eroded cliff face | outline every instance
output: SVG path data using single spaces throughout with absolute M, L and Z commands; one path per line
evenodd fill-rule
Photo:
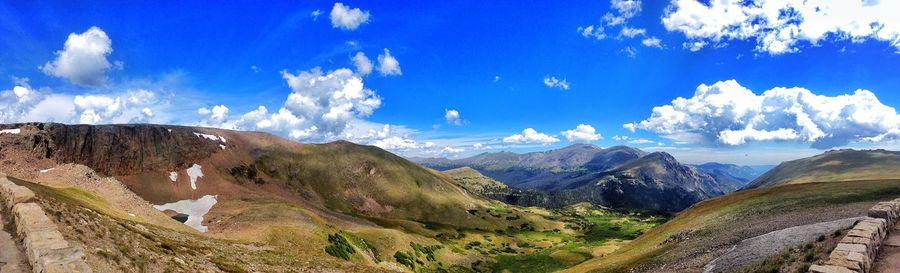
M 141 124 L 117 125 L 69 125 L 54 123 L 3 124 L 1 129 L 21 129 L 20 134 L 27 137 L 27 143 L 19 143 L 27 146 L 37 156 L 54 160 L 58 163 L 73 163 L 85 165 L 105 176 L 120 176 L 131 175 L 153 170 L 172 170 L 185 169 L 191 164 L 206 158 L 223 149 L 218 145 L 223 145 L 225 141 L 213 141 L 198 135 L 189 127 Z

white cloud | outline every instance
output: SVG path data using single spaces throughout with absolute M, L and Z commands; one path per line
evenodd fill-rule
M 346 30 L 354 30 L 368 21 L 370 16 L 369 11 L 363 11 L 358 8 L 351 8 L 339 2 L 334 4 L 333 8 L 330 13 L 330 17 L 333 28 L 340 28 Z
M 596 132 L 595 128 L 590 125 L 586 124 L 578 124 L 575 129 L 563 131 L 560 133 L 570 142 L 591 142 L 596 141 L 602 139 L 602 135 Z
M 501 77 L 498 75 L 494 77 L 493 82 L 496 82 L 500 81 Z
M 168 102 L 156 93 L 145 89 L 129 89 L 120 93 L 71 95 L 56 93 L 47 88 L 34 89 L 28 85 L 26 80 L 10 90 L 0 91 L 0 123 L 29 122 L 54 122 L 92 124 L 115 123 L 131 123 L 148 122 L 153 118 L 158 117 L 153 113 L 165 112 Z
M 617 135 L 613 137 L 613 140 L 622 142 L 626 142 L 630 144 L 634 144 L 638 145 L 643 144 L 650 144 L 656 142 L 651 140 L 643 138 L 634 138 L 627 136 L 623 136 Z M 663 144 L 657 143 L 661 145 Z
M 449 147 L 445 147 L 440 151 L 443 153 L 453 154 L 458 153 L 464 152 L 466 150 L 463 148 L 457 148 L 451 147 L 447 146 Z
M 611 0 L 611 7 L 617 11 L 621 17 L 628 19 L 635 16 L 642 10 L 641 5 L 641 0 Z
M 550 88 L 558 88 L 564 90 L 569 90 L 570 88 L 570 83 L 564 78 L 560 80 L 554 76 L 550 76 L 548 75 L 544 77 L 543 81 L 544 85 Z
M 619 35 L 625 37 L 629 38 L 633 38 L 638 36 L 642 36 L 646 34 L 646 30 L 645 29 L 637 28 L 633 28 L 625 26 L 621 28 L 620 33 Z
M 374 66 L 370 59 L 362 52 L 357 52 L 352 58 L 355 68 L 356 66 L 357 73 L 364 76 L 370 74 L 372 71 Z
M 82 34 L 73 33 L 69 34 L 64 46 L 63 50 L 56 52 L 56 59 L 43 65 L 40 68 L 45 74 L 66 79 L 76 84 L 86 86 L 100 86 L 104 85 L 107 78 L 106 73 L 112 66 L 106 57 L 112 52 L 111 40 L 103 30 L 95 26 L 90 28 Z
M 542 133 L 537 132 L 534 128 L 526 128 L 519 134 L 514 134 L 507 137 L 503 138 L 503 143 L 518 144 L 539 144 L 546 145 L 560 141 L 555 137 Z
M 651 144 L 655 142 L 653 141 L 648 139 L 638 138 L 637 139 L 629 140 L 628 143 L 631 144 Z
M 398 136 L 394 136 L 382 139 L 381 139 L 374 142 L 373 145 L 381 148 L 387 150 L 403 150 L 416 149 L 420 147 L 420 146 L 416 141 Z
M 386 47 L 384 50 L 384 54 L 380 54 L 377 56 L 378 64 L 378 69 L 381 75 L 387 76 L 390 75 L 402 75 L 402 73 L 399 62 L 391 55 L 389 50 Z
M 620 51 L 620 52 L 624 54 L 630 58 L 634 58 L 636 57 L 637 51 L 634 47 L 628 46 L 624 48 Z
M 78 95 L 74 97 L 73 102 L 78 122 L 84 124 L 121 123 L 147 122 L 147 118 L 153 117 L 152 111 L 148 106 L 154 105 L 158 100 L 157 95 L 153 92 L 147 90 L 139 89 L 137 90 L 130 90 L 118 95 Z
M 663 48 L 662 47 L 661 40 L 655 37 L 650 37 L 642 40 L 642 44 L 647 47 Z
M 457 110 L 449 109 L 445 111 L 445 116 L 444 116 L 447 123 L 450 124 L 458 126 L 462 125 L 462 120 L 461 120 L 459 112 Z
M 732 79 L 710 85 L 700 84 L 691 98 L 676 97 L 670 104 L 654 107 L 650 117 L 632 126 L 642 129 L 655 132 L 677 141 L 713 145 L 717 144 L 738 145 L 755 141 L 798 141 L 811 143 L 812 147 L 822 149 L 846 145 L 851 142 L 884 140 L 879 136 L 886 136 L 900 128 L 900 117 L 894 108 L 881 103 L 873 93 L 867 90 L 857 90 L 851 94 L 832 96 L 817 95 L 806 89 L 798 87 L 790 88 L 776 87 L 757 95 Z
M 205 107 L 199 108 L 197 112 L 202 116 L 205 116 L 203 121 L 201 121 L 201 125 L 206 125 L 218 127 L 228 127 L 226 126 L 222 126 L 226 120 L 229 112 L 229 108 L 224 105 L 216 105 L 211 108 L 207 108 Z
M 602 25 L 589 25 L 587 26 L 582 26 L 577 28 L 577 30 L 583 37 L 588 38 L 593 38 L 599 40 L 606 38 L 606 33 L 605 35 L 604 29 Z
M 235 122 L 235 128 L 245 130 L 261 130 L 289 136 L 296 139 L 314 138 L 319 139 L 339 137 L 346 129 L 351 122 L 371 115 L 381 104 L 381 99 L 374 91 L 365 87 L 361 77 L 349 69 L 343 68 L 324 73 L 319 68 L 315 68 L 295 74 L 282 70 L 282 77 L 286 80 L 292 91 L 282 106 L 275 113 L 270 113 L 266 107 L 262 106 L 245 114 Z
M 646 30 L 642 28 L 635 28 L 627 26 L 628 20 L 640 13 L 642 9 L 640 0 L 610 0 L 610 11 L 602 16 L 600 24 L 583 26 L 577 28 L 577 30 L 583 37 L 601 40 L 607 37 L 605 32 L 607 28 L 612 29 L 619 28 L 619 37 L 635 38 L 634 37 L 646 35 Z
M 796 52 L 804 45 L 817 45 L 822 41 L 849 40 L 853 42 L 859 42 L 870 39 L 887 42 L 900 52 L 900 17 L 896 14 L 900 7 L 900 1 L 872 1 L 850 0 L 816 1 L 793 0 L 773 1 L 742 1 L 738 0 L 718 1 L 711 1 L 707 4 L 694 0 L 674 0 L 662 19 L 664 25 L 668 31 L 682 32 L 689 41 L 684 46 L 695 52 L 708 44 L 720 45 L 730 40 L 749 40 L 757 42 L 756 51 L 769 53 L 773 55 Z
M 316 9 L 311 12 L 310 15 L 313 19 L 315 22 L 322 13 L 323 12 L 319 9 Z
M 259 69 L 256 65 L 251 65 L 250 68 L 254 73 L 259 73 L 260 70 Z

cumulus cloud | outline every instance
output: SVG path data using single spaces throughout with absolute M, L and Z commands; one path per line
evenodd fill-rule
M 596 132 L 595 128 L 590 125 L 586 124 L 578 124 L 575 129 L 563 131 L 560 133 L 570 142 L 591 142 L 596 141 L 602 139 L 602 135 Z
M 337 137 L 347 128 L 350 122 L 370 116 L 381 104 L 381 99 L 374 91 L 365 87 L 361 77 L 349 69 L 343 68 L 325 73 L 319 68 L 315 68 L 305 71 L 301 71 L 296 74 L 285 71 L 281 73 L 290 88 L 291 92 L 281 107 L 276 111 L 270 113 L 266 106 L 261 106 L 256 109 L 245 114 L 235 121 L 235 128 L 245 130 L 260 130 L 288 136 L 295 139 L 304 139 L 312 137 L 322 138 Z
M 315 22 L 322 13 L 323 12 L 319 9 L 316 9 L 311 12 L 310 15 L 313 19 Z
M 54 92 L 47 88 L 35 89 L 23 82 L 9 90 L 0 91 L 0 123 L 31 122 L 31 121 L 91 124 L 116 123 L 133 123 L 146 122 L 155 117 L 154 113 L 166 106 L 167 102 L 156 93 L 145 89 L 130 89 L 123 92 L 110 94 L 93 94 L 71 95 Z
M 400 65 L 397 59 L 391 55 L 389 50 L 386 47 L 384 50 L 384 54 L 380 54 L 377 56 L 378 64 L 378 69 L 381 75 L 387 76 L 392 75 L 396 76 L 403 75 L 401 70 Z
M 365 76 L 371 73 L 373 69 L 373 64 L 369 58 L 362 52 L 358 52 L 351 58 L 356 68 L 358 74 Z
M 681 33 L 691 41 L 684 44 L 686 48 L 696 51 L 709 44 L 720 45 L 732 40 L 747 40 L 756 42 L 756 51 L 769 53 L 773 55 L 796 52 L 804 45 L 818 45 L 821 41 L 838 40 L 847 40 L 859 42 L 871 39 L 886 42 L 900 51 L 900 17 L 895 14 L 900 8 L 900 1 L 871 1 L 849 0 L 819 1 L 788 0 L 784 1 L 744 1 L 736 0 L 703 2 L 695 0 L 674 0 L 661 20 L 667 30 Z
M 203 125 L 218 127 L 227 127 L 222 125 L 226 120 L 228 118 L 229 108 L 224 105 L 216 105 L 211 108 L 203 107 L 199 108 L 197 111 L 199 115 L 204 116 L 204 120 L 200 122 Z
M 544 85 L 550 88 L 556 88 L 564 90 L 569 90 L 570 88 L 570 83 L 565 78 L 561 79 L 561 80 L 554 76 L 546 75 L 543 80 Z
M 798 87 L 791 88 L 777 87 L 757 95 L 734 80 L 716 82 L 712 85 L 700 84 L 691 98 L 676 97 L 670 104 L 654 107 L 649 118 L 638 123 L 624 124 L 626 128 L 638 128 L 658 133 L 680 142 L 691 142 L 712 145 L 739 145 L 756 141 L 797 141 L 810 143 L 813 148 L 825 149 L 862 141 L 878 141 L 887 139 L 900 128 L 900 116 L 893 107 L 882 104 L 872 91 L 858 89 L 852 93 L 835 96 L 818 95 L 807 89 Z
M 39 67 L 45 74 L 66 79 L 76 84 L 86 86 L 103 86 L 107 78 L 106 73 L 113 65 L 106 58 L 112 51 L 111 40 L 103 30 L 95 26 L 80 34 L 74 33 L 69 34 L 62 50 L 56 52 L 56 59 Z
M 555 137 L 542 133 L 537 132 L 534 128 L 526 128 L 519 134 L 514 134 L 507 137 L 503 138 L 503 143 L 514 144 L 539 144 L 546 145 L 560 141 Z
M 457 110 L 449 109 L 445 111 L 445 119 L 448 124 L 456 125 L 458 126 L 462 125 L 462 120 L 461 120 L 459 112 Z
M 369 11 L 364 11 L 358 8 L 351 8 L 337 1 L 334 5 L 330 13 L 330 17 L 333 28 L 338 28 L 346 30 L 354 30 L 364 23 L 368 22 L 370 16 Z

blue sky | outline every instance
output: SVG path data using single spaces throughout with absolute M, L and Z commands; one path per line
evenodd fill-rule
M 880 11 L 896 10 L 893 3 L 838 1 L 820 8 L 798 3 L 781 7 L 760 23 L 772 7 L 756 2 L 757 18 L 735 13 L 742 3 L 716 5 L 691 1 L 604 1 L 540 2 L 340 1 L 291 1 L 261 5 L 254 2 L 138 4 L 118 1 L 5 1 L 0 4 L 0 91 L 0 122 L 53 121 L 72 123 L 151 122 L 267 131 L 304 142 L 322 142 L 341 139 L 376 145 L 403 155 L 460 157 L 487 151 L 537 151 L 585 141 L 601 146 L 629 145 L 652 151 L 666 151 L 689 163 L 715 161 L 745 164 L 772 164 L 841 147 L 894 148 L 900 132 L 900 118 L 892 107 L 900 106 L 900 53 L 900 21 Z M 672 105 L 676 97 L 691 99 L 702 83 L 722 95 L 698 99 L 685 108 L 654 114 L 655 106 Z M 372 64 L 372 71 L 364 74 L 352 59 L 360 51 Z M 94 47 L 65 46 L 74 34 Z M 777 87 L 800 87 L 770 96 L 761 93 Z M 382 65 L 378 55 L 398 61 Z M 751 91 L 760 101 L 750 98 L 743 89 Z M 752 114 L 734 110 L 750 107 Z M 634 132 L 622 125 L 635 123 Z M 459 119 L 447 113 L 455 109 Z

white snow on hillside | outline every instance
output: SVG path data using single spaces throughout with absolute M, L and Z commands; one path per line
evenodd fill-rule
M 189 226 L 201 232 L 208 232 L 208 227 L 203 225 L 203 221 L 204 217 L 217 202 L 217 196 L 211 195 L 206 195 L 196 200 L 183 200 L 171 203 L 160 205 L 154 205 L 154 208 L 161 211 L 169 210 L 188 215 L 187 221 L 184 224 Z
M 186 170 L 186 171 L 190 178 L 191 184 L 191 188 L 196 191 L 196 184 L 197 180 L 201 177 L 203 177 L 202 168 L 201 166 L 197 164 L 193 164 L 190 168 Z

